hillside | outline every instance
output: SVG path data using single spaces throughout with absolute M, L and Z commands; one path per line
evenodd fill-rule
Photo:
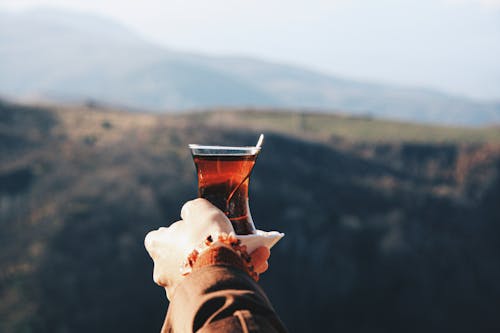
M 294 66 L 241 57 L 215 57 L 166 49 L 143 40 L 138 35 L 117 23 L 104 18 L 70 12 L 40 9 L 18 13 L 0 12 L 0 95 L 16 98 L 46 99 L 58 101 L 71 101 L 96 100 L 104 104 L 132 107 L 160 112 L 197 108 L 230 107 L 265 107 L 298 108 L 330 112 L 334 110 L 346 110 L 352 114 L 422 122 L 463 125 L 486 125 L 500 122 L 500 103 L 496 101 L 478 101 L 420 88 L 403 87 L 351 80 L 337 77 Z
M 219 111 L 178 115 L 137 114 L 92 107 L 23 106 L 1 103 L 0 108 L 0 258 L 0 332 L 158 332 L 166 307 L 163 291 L 151 282 L 152 264 L 142 246 L 145 232 L 176 220 L 182 203 L 196 194 L 194 165 L 186 147 L 188 143 L 253 144 L 265 124 L 266 141 L 251 181 L 251 208 L 255 223 L 262 229 L 278 229 L 287 235 L 273 251 L 270 270 L 262 277 L 262 284 L 291 332 L 321 332 L 327 327 L 343 332 L 388 332 L 497 331 L 500 327 L 498 316 L 500 267 L 498 263 L 500 206 L 500 148 L 494 129 L 449 129 L 382 122 L 369 119 L 284 112 L 245 112 Z M 419 141 L 409 141 L 416 132 Z M 358 124 L 369 124 L 370 132 Z

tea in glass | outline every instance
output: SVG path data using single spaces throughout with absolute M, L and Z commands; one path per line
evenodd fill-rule
M 249 182 L 249 178 L 255 164 L 256 159 L 261 147 L 237 147 L 213 146 L 189 145 L 197 171 L 198 179 L 198 191 L 199 197 L 206 199 L 224 212 L 230 220 L 236 233 L 242 235 L 255 233 L 255 229 L 249 209 L 248 190 Z

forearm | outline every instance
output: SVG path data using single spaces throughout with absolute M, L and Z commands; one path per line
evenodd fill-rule
M 227 264 L 216 264 L 214 265 L 207 265 L 193 270 L 176 288 L 172 298 L 162 332 L 257 332 L 287 332 L 280 321 L 266 296 L 260 287 L 242 270 Z

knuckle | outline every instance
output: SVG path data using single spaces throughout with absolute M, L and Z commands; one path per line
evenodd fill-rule
M 206 201 L 206 200 L 201 198 L 197 198 L 195 199 L 187 201 L 182 207 L 181 210 L 181 217 L 186 218 L 194 208 L 198 206 L 204 201 Z
M 186 219 L 189 215 L 190 207 L 192 205 L 192 201 L 188 201 L 182 206 L 180 215 L 182 219 Z
M 167 282 L 165 278 L 162 274 L 156 273 L 153 274 L 153 279 L 155 283 L 161 286 L 167 286 Z
M 150 231 L 146 236 L 144 242 L 145 248 L 149 251 L 153 248 L 154 248 L 156 241 L 155 239 L 156 231 Z
M 213 206 L 210 202 L 203 198 L 197 198 L 186 202 L 183 206 L 181 210 L 181 218 L 186 219 L 190 217 L 190 215 L 195 215 L 199 212 L 208 209 Z
M 155 283 L 159 284 L 160 279 L 160 275 L 156 272 L 156 269 L 153 274 L 153 279 Z

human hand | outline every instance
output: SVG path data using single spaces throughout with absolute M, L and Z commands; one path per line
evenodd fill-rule
M 153 280 L 159 285 L 165 287 L 168 297 L 170 298 L 179 282 L 184 278 L 180 269 L 190 252 L 194 249 L 210 235 L 214 238 L 221 233 L 228 233 L 235 232 L 229 220 L 223 212 L 204 199 L 195 199 L 186 203 L 182 208 L 181 213 L 182 220 L 176 222 L 167 228 L 163 227 L 151 232 L 146 235 L 145 242 L 145 246 L 147 250 L 154 262 Z M 264 273 L 268 267 L 267 259 L 269 258 L 270 252 L 266 247 L 260 247 L 250 254 L 256 273 Z
M 254 250 L 250 255 L 254 269 L 256 273 L 261 274 L 265 272 L 268 268 L 268 261 L 267 261 L 270 256 L 270 251 L 267 247 L 263 246 L 261 246 Z

